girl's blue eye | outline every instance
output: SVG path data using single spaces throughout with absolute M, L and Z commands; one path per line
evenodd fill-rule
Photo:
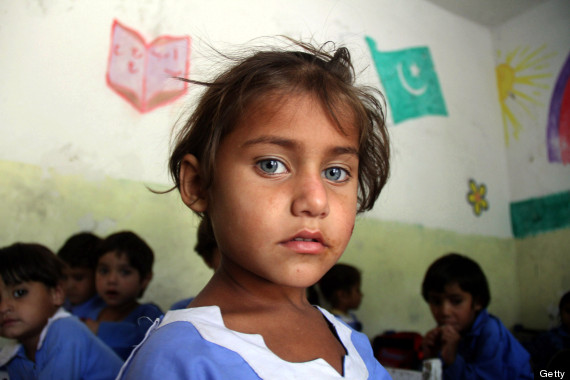
M 325 169 L 323 173 L 325 178 L 328 180 L 337 182 L 341 182 L 347 179 L 348 175 L 347 171 L 341 168 L 337 167 L 333 167 Z
M 25 289 L 15 289 L 13 292 L 14 299 L 15 298 L 20 298 L 27 294 L 27 290 Z
M 286 172 L 286 169 L 284 164 L 278 160 L 272 159 L 265 159 L 267 160 L 262 160 L 257 163 L 257 166 L 264 172 L 270 174 L 281 174 Z

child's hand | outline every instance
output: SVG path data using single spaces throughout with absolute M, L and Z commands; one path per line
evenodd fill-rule
M 98 331 L 99 323 L 100 322 L 90 319 L 84 319 L 83 321 L 92 332 L 96 335 Z
M 459 343 L 461 337 L 457 330 L 451 326 L 445 325 L 438 328 L 440 331 L 441 351 L 441 355 L 443 362 L 447 365 L 451 365 L 455 360 Z
M 440 339 L 441 335 L 441 331 L 439 327 L 436 327 L 428 332 L 425 336 L 422 341 L 422 349 L 424 358 L 430 358 L 437 357 L 439 351 L 441 346 L 441 342 Z

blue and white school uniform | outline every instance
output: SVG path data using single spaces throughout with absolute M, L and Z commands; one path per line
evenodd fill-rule
M 144 340 L 133 352 L 123 367 L 117 379 L 155 379 L 168 380 L 172 379 L 211 380 L 239 379 L 243 380 L 258 379 L 317 379 L 321 380 L 334 379 L 375 379 L 388 380 L 390 376 L 374 357 L 367 336 L 351 329 L 323 309 L 319 309 L 336 331 L 339 338 L 348 353 L 344 358 L 344 376 L 339 375 L 337 371 L 324 360 L 319 358 L 308 362 L 296 363 L 285 361 L 268 349 L 261 335 L 236 332 L 225 327 L 219 306 L 208 306 L 170 311 L 149 330 Z
M 62 308 L 60 308 L 48 321 L 41 333 L 35 357 L 35 362 L 31 361 L 26 355 L 24 347 L 20 344 L 15 343 L 5 346 L 0 353 L 0 378 L 14 380 L 28 380 L 32 379 L 51 380 L 75 380 L 79 379 L 90 380 L 99 380 L 114 379 L 122 366 L 123 362 L 113 351 L 97 338 L 93 334 L 83 323 Z
M 118 322 L 100 322 L 97 333 L 97 336 L 110 347 L 124 360 L 129 356 L 134 347 L 142 341 L 147 331 L 152 325 L 155 320 L 162 317 L 163 313 L 158 306 L 150 303 L 140 305 L 135 309 L 124 319 Z

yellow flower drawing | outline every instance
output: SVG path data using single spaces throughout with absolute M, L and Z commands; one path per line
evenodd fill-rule
M 470 190 L 467 195 L 468 202 L 470 203 L 476 216 L 480 216 L 483 211 L 487 210 L 489 206 L 488 202 L 485 197 L 487 190 L 485 184 L 481 184 L 478 187 L 477 184 L 473 179 L 469 179 L 469 186 Z
M 555 52 L 545 53 L 546 45 L 542 46 L 532 51 L 529 47 L 519 48 L 509 52 L 504 58 L 499 50 L 497 59 L 501 62 L 496 67 L 496 74 L 506 145 L 509 146 L 509 123 L 512 127 L 512 136 L 517 139 L 522 126 L 516 112 L 522 109 L 532 120 L 537 118 L 530 109 L 534 106 L 545 106 L 540 100 L 549 88 L 547 78 L 551 77 L 552 73 L 548 72 L 550 61 L 556 54 Z

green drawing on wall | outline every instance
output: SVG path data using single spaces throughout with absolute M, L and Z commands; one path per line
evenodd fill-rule
M 511 203 L 510 206 L 511 219 L 513 234 L 516 238 L 521 238 L 559 229 L 570 227 L 570 191 L 558 193 Z
M 536 117 L 531 110 L 530 106 L 545 106 L 544 102 L 538 101 L 549 87 L 543 80 L 552 76 L 551 73 L 544 71 L 549 65 L 549 60 L 557 53 L 545 53 L 546 44 L 541 46 L 533 51 L 528 46 L 523 48 L 519 47 L 502 57 L 502 53 L 498 51 L 498 59 L 499 63 L 496 68 L 496 76 L 504 130 L 505 142 L 508 147 L 510 138 L 509 125 L 512 129 L 512 137 L 517 140 L 522 127 L 518 112 L 523 111 L 529 117 L 536 121 Z
M 487 191 L 486 185 L 482 183 L 478 186 L 476 182 L 472 178 L 469 181 L 469 191 L 467 194 L 467 199 L 469 204 L 471 205 L 476 216 L 480 216 L 483 211 L 488 210 L 489 206 L 488 202 L 485 198 Z
M 366 36 L 366 41 L 369 47 L 376 66 L 377 71 L 385 91 L 395 124 L 411 118 L 415 118 L 426 115 L 448 115 L 438 79 L 428 47 L 420 47 L 386 52 L 382 52 L 377 49 L 375 40 Z

